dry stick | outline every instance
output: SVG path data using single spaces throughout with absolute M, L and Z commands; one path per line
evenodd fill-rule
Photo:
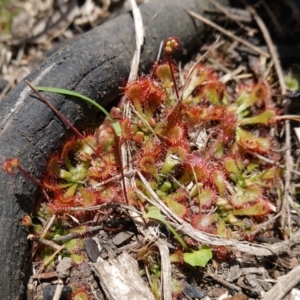
M 56 288 L 55 293 L 52 300 L 59 300 L 61 296 L 63 290 L 64 284 L 63 286 L 63 281 L 60 279 L 58 279 L 58 282 Z
M 161 258 L 161 267 L 162 295 L 163 295 L 162 299 L 165 300 L 172 300 L 172 295 L 171 268 L 170 258 L 169 253 L 169 249 L 166 241 L 162 239 L 158 239 L 156 243 L 155 243 L 159 250 Z
M 130 74 L 128 80 L 129 82 L 134 80 L 137 79 L 140 60 L 140 56 L 141 48 L 144 42 L 144 31 L 142 18 L 141 13 L 137 5 L 135 0 L 129 0 L 132 10 L 134 22 L 135 30 L 136 44 L 136 48 L 132 62 Z
M 196 61 L 190 69 L 187 76 L 186 80 L 182 88 L 182 95 L 180 95 L 179 99 L 184 99 L 188 97 L 192 91 L 189 91 L 187 88 L 191 81 L 191 76 L 193 72 L 195 69 L 199 64 L 207 55 L 213 51 L 220 39 L 220 36 L 218 35 L 215 41 L 212 45 L 210 45 L 206 52 Z
M 56 271 L 52 271 L 52 272 L 43 273 L 41 274 L 37 274 L 37 273 L 32 275 L 32 276 L 29 278 L 33 280 L 36 279 L 47 279 L 45 280 L 50 279 L 56 278 L 58 277 L 58 273 Z
M 43 238 L 52 226 L 54 221 L 56 217 L 55 213 L 54 215 L 52 215 L 50 219 L 49 218 L 46 224 L 42 230 L 40 234 L 40 238 L 41 237 Z
M 247 8 L 251 14 L 252 14 L 260 29 L 261 30 L 268 47 L 270 52 L 271 57 L 274 63 L 275 68 L 279 81 L 282 95 L 286 95 L 286 86 L 284 80 L 283 72 L 281 66 L 280 61 L 275 48 L 268 30 L 262 19 L 257 14 L 255 9 L 249 6 Z M 270 57 L 269 55 L 266 57 Z
M 263 298 L 265 300 L 280 300 L 295 286 L 299 284 L 300 280 L 300 265 L 298 265 L 292 270 L 287 274 L 279 278 L 277 283 L 267 292 L 266 293 Z
M 30 300 L 34 300 L 34 287 L 32 283 L 28 283 L 27 286 L 27 298 L 25 299 Z
M 286 151 L 285 158 L 286 167 L 285 174 L 285 178 L 284 197 L 283 201 L 282 206 L 283 211 L 281 217 L 281 225 L 283 232 L 287 222 L 287 218 L 290 218 L 289 204 L 288 198 L 290 190 L 292 165 L 291 146 L 290 139 L 291 141 L 290 132 L 291 132 L 289 120 L 285 120 L 285 145 L 287 149 Z M 285 85 L 283 73 L 278 55 L 275 48 L 268 30 L 262 19 L 258 15 L 255 9 L 249 6 L 248 5 L 247 9 L 253 16 L 258 25 L 262 32 L 270 52 L 278 78 L 281 90 L 281 93 L 284 97 L 286 94 L 286 85 Z M 288 227 L 290 227 L 290 222 L 288 222 Z
M 142 16 L 138 6 L 137 5 L 135 0 L 129 0 L 132 10 L 135 32 L 136 47 L 131 66 L 131 68 L 128 80 L 129 82 L 137 79 L 138 75 L 138 71 L 140 62 L 140 58 L 141 48 L 144 42 L 144 29 L 143 25 Z M 130 146 L 127 140 L 122 146 L 120 143 L 120 138 L 116 137 L 119 151 L 120 160 L 121 166 L 120 166 L 122 174 L 122 182 L 123 192 L 126 199 L 127 205 L 129 201 L 127 195 L 127 191 L 126 189 L 128 185 L 133 188 L 135 185 L 133 178 L 128 179 L 127 177 L 125 178 L 123 173 L 127 171 L 131 172 L 133 171 L 130 154 Z M 127 119 L 131 117 L 131 111 L 129 107 L 129 102 L 127 101 L 124 108 L 124 115 Z
M 274 216 L 270 219 L 258 225 L 257 226 L 255 230 L 253 231 L 251 231 L 251 235 L 255 236 L 258 232 L 259 232 L 265 227 L 274 222 L 275 222 L 276 219 L 280 216 L 281 216 L 282 212 L 280 211 L 279 213 Z
M 92 184 L 92 188 L 97 188 L 113 181 L 119 180 L 120 179 L 122 175 L 120 174 L 113 176 L 106 180 L 100 182 L 93 185 Z M 131 171 L 124 171 L 124 176 L 134 175 L 135 173 L 135 171 L 133 170 Z
M 226 35 L 231 38 L 241 43 L 250 48 L 256 52 L 268 58 L 271 56 L 269 54 L 258 47 L 255 46 L 243 39 L 238 37 L 229 31 L 226 30 L 220 26 L 204 17 L 203 16 L 192 11 L 188 11 L 190 10 L 186 11 L 192 16 L 200 20 L 204 23 L 212 27 Z
M 38 236 L 34 236 L 33 234 L 29 234 L 27 238 L 27 239 L 31 241 L 35 241 L 39 243 L 43 244 L 52 248 L 56 250 L 60 249 L 61 246 L 56 244 L 52 241 L 44 239 Z
M 40 267 L 37 272 L 37 273 L 41 273 L 44 267 L 48 265 L 54 258 L 57 254 L 65 248 L 65 245 L 63 245 L 53 253 Z
M 49 230 L 51 228 L 56 217 L 56 215 L 52 215 L 50 219 L 49 218 L 46 224 L 42 229 L 41 233 L 40 231 L 40 236 L 41 238 L 45 237 L 45 236 Z M 39 248 L 38 246 L 40 245 L 36 244 L 33 246 L 31 258 L 32 260 L 33 258 L 34 257 L 36 253 Z
M 241 288 L 240 287 L 228 282 L 220 277 L 212 273 L 204 272 L 202 272 L 206 275 L 212 278 L 220 283 L 224 286 L 237 291 L 240 292 L 241 290 Z
M 52 239 L 53 241 L 58 242 L 62 242 L 68 240 L 75 239 L 73 238 L 78 238 L 83 236 L 83 234 L 89 234 L 94 233 L 103 229 L 103 227 L 101 224 L 100 226 L 96 226 L 89 228 L 83 233 L 73 232 L 66 235 L 57 237 Z
M 216 0 L 208 0 L 221 11 L 230 19 L 237 23 L 240 27 L 244 29 L 248 29 L 247 26 L 246 26 L 241 22 L 232 17 L 232 13 L 231 15 L 230 13 L 226 7 L 225 7 Z
M 266 11 L 270 17 L 271 21 L 273 22 L 275 27 L 276 27 L 276 29 L 280 35 L 283 35 L 283 31 L 280 25 L 280 24 L 270 8 L 267 2 L 263 0 L 260 0 L 261 3 L 264 7 Z

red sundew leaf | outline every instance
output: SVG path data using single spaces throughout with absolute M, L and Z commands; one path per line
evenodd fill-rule
M 103 191 L 99 192 L 99 204 L 108 203 L 113 202 L 111 201 L 118 202 L 124 202 L 120 200 L 123 199 L 123 195 L 122 192 L 121 187 L 116 185 L 111 185 L 113 186 L 105 187 L 105 189 Z
M 76 196 L 74 195 L 67 197 L 66 198 L 62 192 L 56 192 L 53 197 L 53 200 L 50 204 L 55 211 L 59 210 L 63 208 L 73 207 L 75 206 L 75 202 Z
M 148 104 L 155 103 L 158 105 L 159 105 L 165 101 L 166 97 L 165 91 L 162 88 L 155 84 L 154 83 L 153 81 L 149 79 L 145 84 L 146 85 L 145 87 L 144 94 Z
M 187 156 L 189 152 L 189 147 L 188 143 L 184 143 L 180 145 L 176 145 L 170 146 L 167 148 L 167 156 L 172 155 L 172 156 L 176 156 L 180 161 L 185 159 Z
M 249 95 L 255 99 L 255 102 L 260 101 L 264 101 L 268 94 L 268 90 L 266 85 L 264 83 L 260 83 L 256 85 L 251 90 L 251 94 Z
M 117 174 L 117 168 L 115 160 L 115 157 L 112 155 L 106 155 L 104 160 L 93 160 L 91 164 L 93 165 L 88 169 L 87 174 L 89 177 L 100 180 L 104 180 Z
M 173 87 L 174 84 L 170 68 L 170 64 L 167 62 L 163 62 L 165 63 L 156 64 L 154 67 L 153 73 L 155 77 L 156 77 L 162 82 L 162 86 L 165 88 L 168 88 Z M 177 68 L 175 64 L 171 64 L 171 67 L 173 71 L 173 73 L 177 71 Z
M 207 112 L 205 107 L 195 106 L 189 106 L 185 108 L 184 112 L 189 124 L 198 124 L 200 121 L 207 120 Z
M 246 149 L 261 153 L 267 153 L 270 151 L 271 147 L 271 142 L 268 138 L 258 137 L 255 135 L 238 127 L 236 131 L 236 140 L 239 145 Z
M 208 106 L 210 107 L 200 106 L 187 106 L 184 111 L 185 111 L 185 114 L 188 119 L 189 123 L 196 124 L 200 122 L 204 122 L 217 121 L 223 120 L 224 116 L 224 108 L 220 106 L 212 105 Z
M 241 207 L 246 204 L 249 203 L 258 201 L 262 196 L 262 193 L 260 187 L 256 185 L 251 185 L 249 186 L 248 186 L 244 189 L 239 189 L 236 193 L 232 198 L 231 200 L 231 204 L 235 207 Z
M 195 153 L 192 153 L 187 156 L 186 161 L 186 162 L 189 166 L 185 171 L 185 176 L 188 175 L 193 179 L 197 179 L 198 182 L 206 183 L 210 185 L 215 185 L 213 175 L 216 171 L 219 171 L 217 169 L 214 165 L 207 163 L 209 162 L 199 155 Z M 218 172 L 215 174 L 215 177 L 216 181 L 219 174 Z
M 224 174 L 221 170 L 214 170 L 212 174 L 212 181 L 216 187 L 220 196 L 223 197 L 226 195 L 225 179 L 225 175 Z
M 126 85 L 125 90 L 125 94 L 128 99 L 132 102 L 136 101 L 137 100 L 141 101 L 141 99 L 143 95 L 143 87 L 140 81 L 135 81 Z
M 179 124 L 173 124 L 173 126 L 168 126 L 165 131 L 164 134 L 166 136 L 167 140 L 170 145 L 179 145 L 179 147 L 182 143 L 183 145 L 187 144 L 187 135 L 186 130 L 183 124 L 177 123 Z
M 150 155 L 156 157 L 160 157 L 163 152 L 163 148 L 162 143 L 156 140 L 151 139 L 146 142 L 142 149 L 142 156 L 145 155 L 145 156 Z
M 224 95 L 224 85 L 218 81 L 213 81 L 215 82 L 210 82 L 202 85 L 199 90 L 199 96 L 203 98 L 204 101 L 208 101 L 213 104 L 218 105 L 222 104 L 222 100 Z
M 216 229 L 215 224 L 218 219 L 218 215 L 216 214 L 202 215 L 204 214 L 197 214 L 199 215 L 194 215 L 191 220 L 191 225 L 195 228 L 208 233 L 212 233 L 212 234 L 216 233 Z
M 240 171 L 239 171 L 236 161 L 231 157 L 226 157 L 224 160 L 224 166 L 226 170 L 229 174 L 234 174 L 236 176 L 238 175 Z
M 222 120 L 220 122 L 220 127 L 222 131 L 222 139 L 224 143 L 229 143 L 235 139 L 235 134 L 238 122 L 237 121 L 237 116 L 235 112 L 230 109 L 226 109 L 228 110 L 224 110 L 224 112 Z
M 142 157 L 141 158 L 138 163 L 138 165 L 140 169 L 144 174 L 148 174 L 151 175 L 155 177 L 157 176 L 157 172 L 156 161 L 155 157 L 151 155 L 147 155 Z
M 131 124 L 131 123 L 130 119 L 126 118 L 124 118 L 118 122 L 120 122 L 120 123 L 122 134 L 121 138 L 123 141 L 126 140 L 130 139 L 132 135 Z
M 210 189 L 203 189 L 196 197 L 200 204 L 200 207 L 210 207 L 214 200 L 215 200 L 216 196 L 216 192 Z
M 61 154 L 61 160 L 63 161 L 67 159 L 69 155 L 70 152 L 75 150 L 75 149 L 77 145 L 77 140 L 74 138 L 72 138 L 64 144 Z
M 250 107 L 255 103 L 265 101 L 268 94 L 268 90 L 266 85 L 264 83 L 260 83 L 251 88 L 250 92 L 246 89 L 241 93 L 239 98 L 237 99 L 236 103 L 238 106 L 237 113 L 240 114 L 245 110 Z M 249 86 L 248 89 L 250 89 Z
M 172 195 L 172 199 L 177 202 L 184 202 L 188 200 L 189 196 L 185 190 L 179 188 L 179 189 L 176 190 Z
M 84 291 L 77 291 L 73 293 L 72 294 L 70 299 L 75 300 L 86 300 L 90 299 L 89 295 L 90 294 Z M 73 259 L 76 264 L 79 264 L 81 263 L 78 263 L 78 259 L 80 262 L 80 259 L 72 256 Z
M 65 245 L 66 245 L 66 249 L 71 253 L 78 253 L 84 247 L 84 243 L 83 243 L 82 239 L 72 239 L 68 241 L 67 241 Z M 78 229 L 78 231 L 76 230 L 71 230 L 72 232 L 81 233 L 83 234 L 86 230 L 88 228 L 83 228 L 85 227 Z
M 269 213 L 271 209 L 269 203 L 265 201 L 261 200 L 251 206 L 249 206 L 244 208 L 233 210 L 231 211 L 233 215 L 238 216 L 263 216 Z
M 84 207 L 88 207 L 96 205 L 99 198 L 99 197 L 98 193 L 94 190 L 87 189 L 85 188 L 81 188 L 80 191 L 81 201 L 80 201 Z
M 147 77 L 145 77 L 130 83 L 125 87 L 125 93 L 126 97 L 130 100 L 136 109 L 140 112 L 142 112 L 142 107 L 146 108 L 147 107 L 153 111 L 166 99 L 166 95 L 163 89 L 156 85 L 153 80 Z
M 59 156 L 60 155 L 55 155 L 51 157 L 47 165 L 47 170 L 49 174 L 50 172 L 49 176 L 58 177 L 60 173 L 60 167 L 62 164 L 61 160 Z
M 222 262 L 228 261 L 230 258 L 230 249 L 228 247 L 224 246 L 215 246 L 214 245 L 213 250 L 218 260 Z

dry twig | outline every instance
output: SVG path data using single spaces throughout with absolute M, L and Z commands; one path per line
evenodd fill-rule
M 238 37 L 229 31 L 225 29 L 213 22 L 204 17 L 203 16 L 192 11 L 188 11 L 189 14 L 197 19 L 201 20 L 201 21 L 219 31 L 231 38 L 241 43 L 250 48 L 256 52 L 268 58 L 271 56 L 269 54 L 258 47 L 255 46 L 243 39 L 239 37 Z
M 287 274 L 279 278 L 277 283 L 265 294 L 263 299 L 266 300 L 280 300 L 295 286 L 300 283 L 300 265 L 298 265 L 292 270 Z
M 158 239 L 156 243 L 157 246 L 159 250 L 161 258 L 161 274 L 162 280 L 161 278 L 162 284 L 162 291 L 163 299 L 166 300 L 172 300 L 172 291 L 171 286 L 172 288 L 171 279 L 171 266 L 168 246 L 166 241 L 161 239 Z

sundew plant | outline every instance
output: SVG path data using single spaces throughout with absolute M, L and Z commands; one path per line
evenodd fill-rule
M 152 217 L 171 230 L 172 242 L 175 246 L 172 259 L 178 262 L 204 266 L 212 256 L 209 252 L 201 263 L 185 254 L 199 253 L 200 249 L 212 251 L 173 228 L 161 211 L 148 201 L 154 195 L 164 203 L 173 214 L 191 225 L 194 229 L 226 239 L 233 238 L 238 240 L 253 239 L 252 232 L 276 212 L 276 202 L 282 193 L 279 182 L 282 171 L 278 166 L 281 158 L 274 150 L 278 144 L 271 131 L 277 122 L 278 110 L 272 102 L 271 88 L 268 81 L 258 82 L 254 80 L 235 84 L 229 88 L 220 81 L 219 75 L 203 64 L 196 64 L 189 73 L 181 73 L 184 83 L 180 85 L 177 65 L 170 57 L 180 44 L 176 38 L 168 38 L 164 44 L 166 59 L 155 63 L 150 74 L 142 76 L 126 85 L 122 99 L 118 106 L 112 108 L 102 124 L 93 132 L 77 134 L 67 140 L 60 151 L 52 155 L 47 164 L 47 170 L 38 184 L 47 196 L 37 207 L 36 215 L 41 221 L 56 217 L 47 233 L 41 223 L 34 223 L 28 215 L 23 220 L 24 225 L 31 226 L 33 234 L 66 246 L 64 251 L 73 257 L 76 263 L 82 262 L 81 250 L 83 246 L 82 238 L 92 232 L 90 223 L 97 227 L 104 220 L 103 216 L 120 207 L 133 207 L 140 212 L 146 225 Z M 21 166 L 19 160 L 10 158 L 4 162 L 3 169 L 12 175 L 14 167 L 30 176 Z M 54 253 L 54 249 L 43 246 L 37 250 L 45 260 Z M 138 251 L 138 259 L 147 260 L 153 248 L 149 247 Z M 116 220 L 133 217 L 128 212 L 114 213 Z M 68 236 L 67 240 L 59 238 Z M 260 159 L 267 156 L 268 160 Z

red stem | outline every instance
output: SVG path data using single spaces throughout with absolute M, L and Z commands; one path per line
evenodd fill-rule
M 170 57 L 167 53 L 166 55 L 168 64 L 169 64 L 169 67 L 170 69 L 173 82 L 176 95 L 177 99 L 178 101 L 179 99 L 179 94 L 177 84 L 176 82 L 174 73 L 172 67 L 172 62 Z
M 23 168 L 22 166 L 18 165 L 17 167 L 19 171 L 25 175 L 25 177 L 26 177 L 30 180 L 35 184 L 41 188 L 42 190 L 46 190 L 46 187 L 40 182 L 36 179 Z

